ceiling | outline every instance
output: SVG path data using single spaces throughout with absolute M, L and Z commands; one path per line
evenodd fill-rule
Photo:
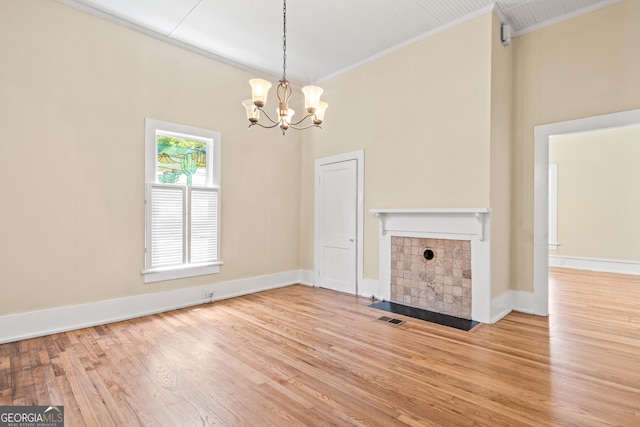
M 317 83 L 399 48 L 492 10 L 511 27 L 514 37 L 544 26 L 615 3 L 621 0 L 329 0 L 317 1 L 289 0 L 287 7 L 287 78 L 298 84 Z M 279 78 L 282 74 L 282 0 L 57 0 L 63 3 L 236 66 L 254 72 L 259 76 L 273 76 Z

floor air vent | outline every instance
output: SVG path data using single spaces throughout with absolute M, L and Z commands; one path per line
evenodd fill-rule
M 382 316 L 377 319 L 377 320 L 392 324 L 392 325 L 396 325 L 396 326 L 404 323 L 405 321 L 400 319 L 388 317 L 389 316 Z

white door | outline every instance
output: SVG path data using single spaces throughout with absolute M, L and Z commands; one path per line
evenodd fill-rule
M 316 171 L 317 186 L 318 194 L 316 199 L 318 220 L 317 228 L 318 232 L 316 246 L 317 250 L 316 277 L 316 285 L 338 291 L 356 294 L 357 256 L 356 242 L 357 226 L 357 159 L 319 165 Z

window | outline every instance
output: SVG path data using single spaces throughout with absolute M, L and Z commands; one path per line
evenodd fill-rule
M 145 268 L 143 272 L 145 283 L 208 274 L 218 273 L 222 263 L 219 257 L 220 163 L 220 133 L 213 131 L 150 119 L 145 119 Z

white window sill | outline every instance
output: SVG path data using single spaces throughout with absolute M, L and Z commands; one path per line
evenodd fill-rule
M 224 262 L 218 261 L 219 262 L 200 264 L 194 264 L 182 266 L 175 266 L 144 270 L 140 273 L 144 276 L 144 283 L 148 283 L 185 278 L 189 277 L 212 274 L 216 274 L 220 272 L 220 267 Z

